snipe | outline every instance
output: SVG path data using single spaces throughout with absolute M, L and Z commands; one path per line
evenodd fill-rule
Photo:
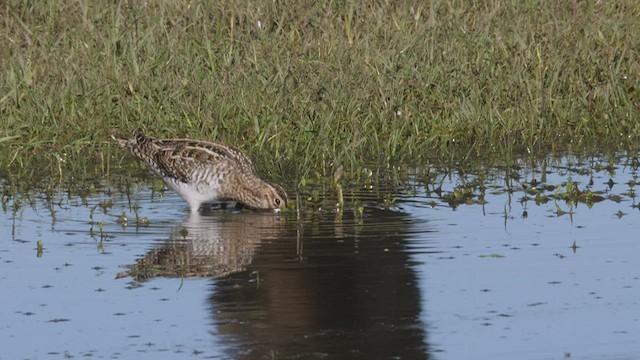
M 239 149 L 213 142 L 190 139 L 158 139 L 146 136 L 139 129 L 134 131 L 132 139 L 113 138 L 119 146 L 127 149 L 134 155 L 145 162 L 155 173 L 163 178 L 167 185 L 183 197 L 189 205 L 192 213 L 197 213 L 203 203 L 228 200 L 234 201 L 254 209 L 281 209 L 285 207 L 288 199 L 286 193 L 279 185 L 270 183 L 259 178 L 251 159 Z

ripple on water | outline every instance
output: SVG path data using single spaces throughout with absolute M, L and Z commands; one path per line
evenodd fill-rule
M 4 292 L 0 337 L 9 340 L 3 356 L 33 358 L 47 355 L 74 357 L 145 358 L 203 357 L 224 358 L 258 358 L 266 356 L 308 358 L 422 358 L 429 356 L 455 359 L 478 358 L 616 358 L 640 354 L 638 342 L 638 271 L 635 266 L 639 225 L 635 195 L 637 168 L 624 158 L 613 165 L 597 159 L 580 163 L 568 160 L 531 167 L 524 164 L 496 169 L 483 167 L 461 171 L 410 170 L 409 180 L 399 187 L 369 186 L 345 192 L 346 208 L 336 211 L 330 192 L 298 213 L 241 212 L 217 209 L 192 217 L 183 201 L 173 193 L 157 191 L 157 185 L 133 187 L 127 195 L 107 189 L 82 197 L 60 192 L 51 197 L 35 196 L 14 211 L 9 198 L 0 226 L 8 230 L 0 241 L 0 281 Z

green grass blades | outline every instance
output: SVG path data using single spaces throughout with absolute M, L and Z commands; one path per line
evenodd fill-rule
M 106 164 L 122 157 L 109 146 L 109 134 L 124 135 L 141 126 L 154 136 L 187 136 L 220 141 L 245 149 L 273 176 L 300 179 L 328 173 L 339 163 L 348 174 L 367 163 L 422 162 L 427 156 L 462 159 L 474 156 L 510 156 L 515 153 L 630 147 L 636 146 L 640 129 L 640 62 L 640 8 L 636 0 L 563 2 L 521 1 L 419 1 L 397 2 L 363 1 L 298 1 L 283 3 L 271 1 L 63 1 L 35 2 L 8 0 L 0 5 L 0 133 L 1 165 L 19 165 L 28 154 L 39 154 L 52 163 L 88 156 Z

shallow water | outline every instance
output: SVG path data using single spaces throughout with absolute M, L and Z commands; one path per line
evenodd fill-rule
M 586 162 L 564 160 L 555 165 L 442 173 L 413 172 L 405 186 L 391 188 L 360 186 L 352 191 L 359 202 L 338 212 L 329 201 L 304 207 L 299 213 L 259 213 L 214 209 L 197 216 L 189 215 L 186 204 L 170 190 L 160 195 L 151 184 L 131 188 L 129 195 L 114 191 L 115 186 L 101 183 L 91 195 L 79 197 L 59 190 L 51 198 L 36 192 L 24 197 L 5 195 L 0 225 L 0 286 L 3 290 L 0 318 L 1 359 L 22 359 L 80 357 L 119 359 L 234 358 L 307 358 L 558 359 L 631 359 L 640 357 L 640 271 L 635 264 L 640 245 L 636 239 L 640 224 L 634 191 L 637 173 L 624 157 L 614 166 L 596 159 Z M 568 190 L 567 181 L 598 196 L 595 200 L 569 203 L 560 199 Z M 531 180 L 556 187 L 533 193 Z M 134 204 L 149 223 L 136 224 Z M 44 244 L 39 254 L 38 239 Z

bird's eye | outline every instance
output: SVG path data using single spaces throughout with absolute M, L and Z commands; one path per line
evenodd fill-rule
M 276 205 L 280 205 L 281 201 L 280 199 L 276 198 L 275 201 Z

